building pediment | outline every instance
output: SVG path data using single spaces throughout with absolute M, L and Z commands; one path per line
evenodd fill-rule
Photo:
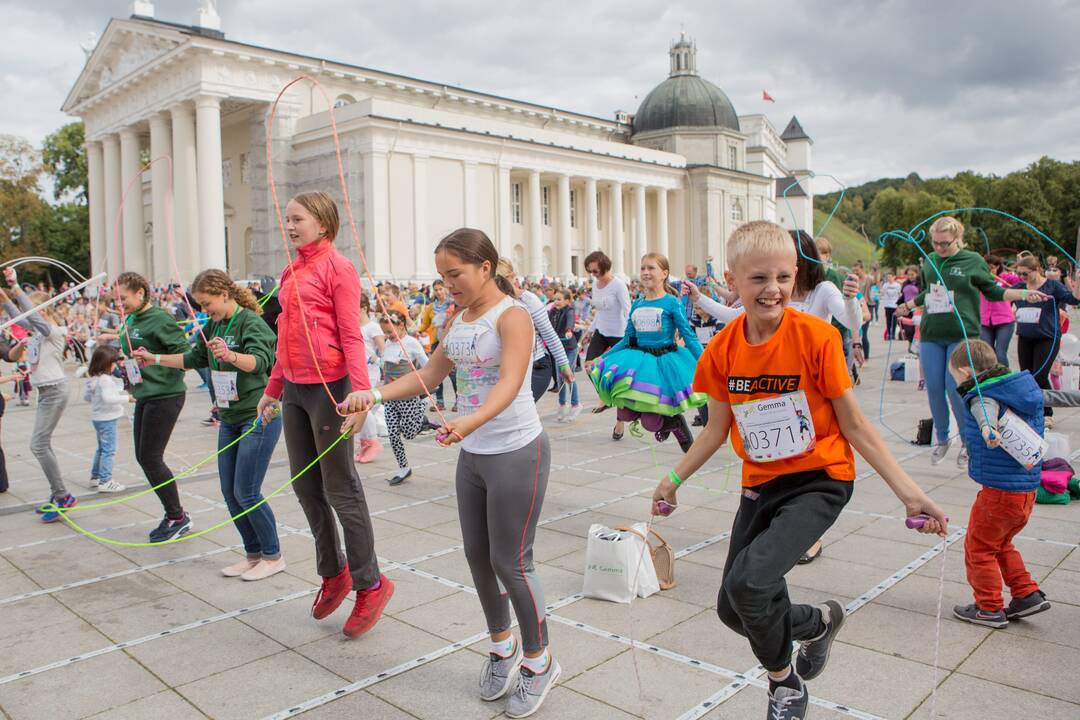
M 113 19 L 110 23 L 102 37 L 89 57 L 83 70 L 61 109 L 68 111 L 106 90 L 111 86 L 134 74 L 187 41 L 184 33 L 158 25 L 131 20 L 121 20 Z

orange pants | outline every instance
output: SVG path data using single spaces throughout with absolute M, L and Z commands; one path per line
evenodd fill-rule
M 1003 608 L 1002 584 L 1008 585 L 1012 597 L 1022 598 L 1040 589 L 1025 567 L 1022 557 L 1012 544 L 1012 540 L 1025 526 L 1033 509 L 1035 492 L 1011 492 L 985 487 L 980 490 L 972 507 L 964 545 L 967 578 L 973 589 L 976 605 L 984 611 L 995 612 Z

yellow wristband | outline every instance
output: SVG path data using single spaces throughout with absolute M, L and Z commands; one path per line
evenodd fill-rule
M 377 405 L 383 402 L 382 396 L 380 392 L 377 388 L 371 388 L 370 392 L 371 392 L 374 397 L 375 404 Z

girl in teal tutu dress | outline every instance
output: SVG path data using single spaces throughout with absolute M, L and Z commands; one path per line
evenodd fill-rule
M 618 408 L 619 421 L 638 421 L 661 442 L 673 433 L 685 453 L 694 440 L 683 415 L 684 411 L 706 405 L 707 395 L 691 390 L 697 360 L 703 349 L 668 281 L 669 265 L 667 257 L 650 252 L 641 258 L 640 276 L 645 298 L 634 300 L 623 339 L 596 360 L 590 375 L 602 403 Z M 685 346 L 676 345 L 676 330 Z

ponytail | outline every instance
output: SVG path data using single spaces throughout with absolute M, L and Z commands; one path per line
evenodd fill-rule
M 501 292 L 511 297 L 515 297 L 516 291 L 510 280 L 500 274 L 496 274 L 494 278 L 496 285 Z
M 191 289 L 192 293 L 198 292 L 210 295 L 225 295 L 241 306 L 260 316 L 263 312 L 254 295 L 247 287 L 240 286 L 234 282 L 227 272 L 219 269 L 208 269 L 198 274 L 192 283 Z
M 263 308 L 258 302 L 255 296 L 249 288 L 233 283 L 230 293 L 230 297 L 240 306 L 245 308 L 258 315 L 263 314 Z

